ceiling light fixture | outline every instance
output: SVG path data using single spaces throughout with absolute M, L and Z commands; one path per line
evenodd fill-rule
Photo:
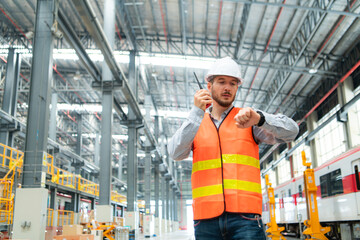
M 315 68 L 310 68 L 309 71 L 310 74 L 314 74 L 317 73 L 318 70 Z

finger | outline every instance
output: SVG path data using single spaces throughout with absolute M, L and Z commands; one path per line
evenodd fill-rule
M 239 122 L 242 123 L 244 123 L 248 121 L 249 119 L 250 118 L 246 115 L 241 115 L 239 118 Z
M 237 122 L 235 123 L 238 128 L 245 128 L 244 124 L 241 124 Z

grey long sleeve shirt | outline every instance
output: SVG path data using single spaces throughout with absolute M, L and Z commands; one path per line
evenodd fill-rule
M 263 142 L 269 144 L 289 142 L 293 141 L 297 135 L 299 130 L 298 126 L 296 122 L 284 115 L 278 114 L 277 115 L 271 114 L 261 111 L 265 118 L 265 123 L 261 127 L 253 126 L 254 139 L 259 143 Z M 169 156 L 175 160 L 182 160 L 188 157 L 192 149 L 192 143 L 199 128 L 205 113 L 203 110 L 193 105 L 188 117 L 182 125 L 176 132 L 169 142 L 168 145 Z M 220 122 L 212 117 L 212 119 L 217 127 L 217 129 L 233 106 L 230 106 L 221 116 Z M 206 111 L 212 110 L 210 109 Z

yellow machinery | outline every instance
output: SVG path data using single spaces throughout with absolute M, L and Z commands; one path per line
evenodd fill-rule
M 310 168 L 311 164 L 310 162 L 306 162 L 306 158 L 304 150 L 302 151 L 302 161 L 304 166 L 306 166 L 306 170 L 304 172 L 304 178 L 305 192 L 307 208 L 307 212 L 308 220 L 304 220 L 304 224 L 307 228 L 303 232 L 305 239 L 318 239 L 325 240 L 329 239 L 324 235 L 330 231 L 330 227 L 323 227 L 320 225 L 318 212 L 317 199 L 316 200 L 317 194 L 317 188 L 315 182 L 314 170 Z
M 96 229 L 101 230 L 103 230 L 103 237 L 105 237 L 109 239 L 110 240 L 115 240 L 115 236 L 113 230 L 114 230 L 116 226 L 114 225 L 112 225 L 100 224 L 98 228 Z
M 267 228 L 266 232 L 269 233 L 268 237 L 274 240 L 286 240 L 286 238 L 282 236 L 281 232 L 286 228 L 282 227 L 278 227 L 277 222 L 276 224 L 275 207 L 275 203 L 274 188 L 271 187 L 272 184 L 269 181 L 268 175 L 265 175 L 265 177 L 267 192 L 269 200 L 269 207 L 270 217 L 270 221 L 271 222 L 267 223 L 268 230 Z

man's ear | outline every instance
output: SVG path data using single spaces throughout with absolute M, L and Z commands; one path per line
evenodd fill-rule
M 207 83 L 207 88 L 210 93 L 211 91 L 211 89 L 212 83 L 210 82 Z

